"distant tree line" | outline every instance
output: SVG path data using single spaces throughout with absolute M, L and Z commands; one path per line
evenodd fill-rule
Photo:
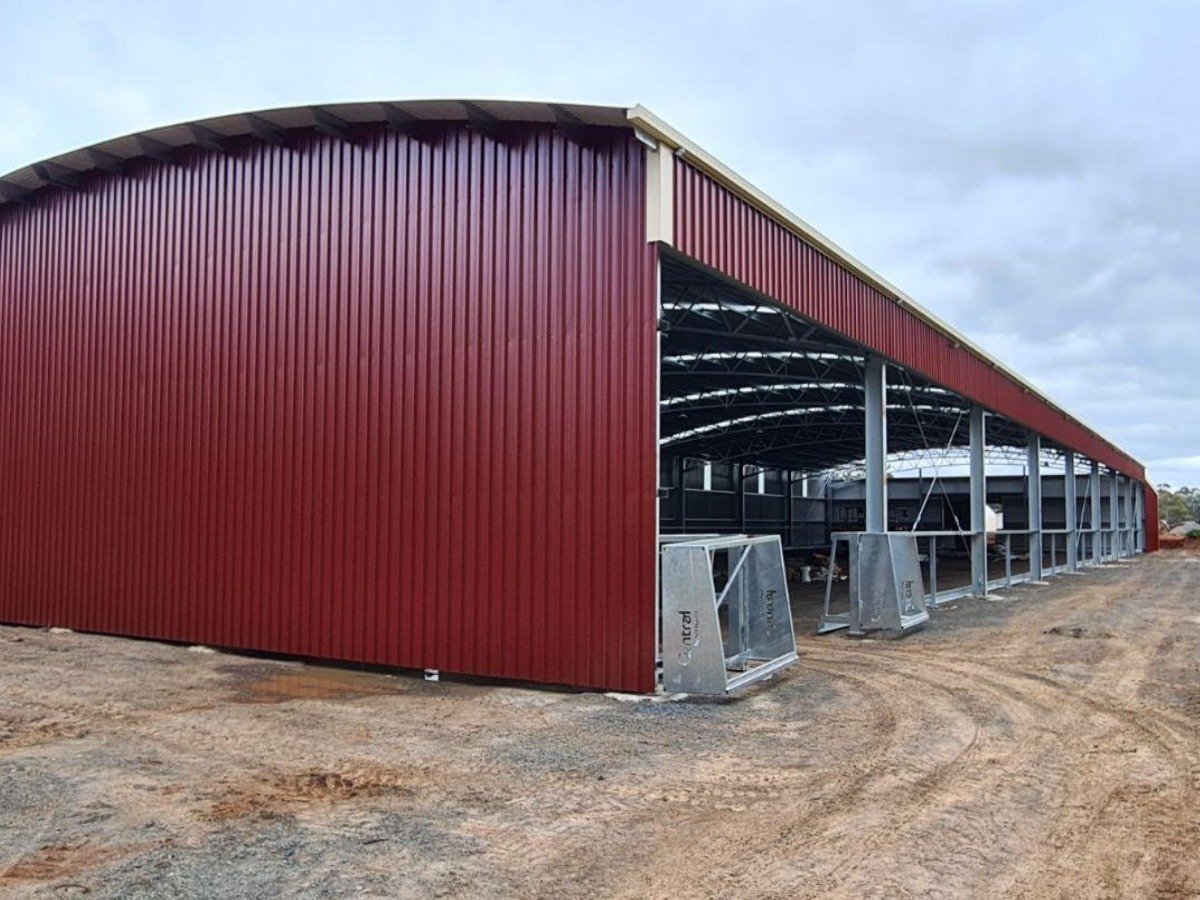
M 1159 484 L 1157 488 L 1159 503 L 1159 516 L 1171 528 L 1188 521 L 1200 521 L 1200 489 L 1186 486 L 1173 490 L 1169 484 Z

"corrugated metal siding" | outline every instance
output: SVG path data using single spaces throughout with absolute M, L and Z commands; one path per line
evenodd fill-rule
M 1144 468 L 1059 411 L 1051 408 L 992 366 L 953 342 L 897 303 L 811 246 L 797 235 L 683 160 L 675 161 L 675 247 L 680 252 L 796 310 L 804 316 L 874 350 L 960 394 L 1122 472 L 1144 480 Z
M 391 665 L 636 691 L 654 688 L 655 382 L 655 251 L 644 243 L 643 151 L 627 131 L 582 147 L 549 128 L 529 127 L 501 143 L 460 127 L 428 142 L 381 130 L 354 144 L 313 136 L 287 148 L 257 144 L 226 156 L 196 152 L 178 166 L 151 164 L 0 214 L 0 620 Z
M 1144 506 L 1145 548 L 1147 552 L 1157 552 L 1160 548 L 1158 497 L 1156 491 L 1146 483 L 1144 487 Z

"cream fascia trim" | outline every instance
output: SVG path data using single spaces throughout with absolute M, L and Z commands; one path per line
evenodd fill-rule
M 661 242 L 671 246 L 674 242 L 674 150 L 659 140 L 643 141 L 646 145 L 646 242 Z

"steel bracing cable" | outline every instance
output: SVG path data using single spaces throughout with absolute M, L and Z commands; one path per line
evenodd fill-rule
M 1082 549 L 1083 545 L 1082 524 L 1085 511 L 1090 513 L 1090 507 L 1092 496 L 1092 482 L 1093 474 L 1090 470 L 1086 484 L 1086 492 L 1083 505 L 1078 508 L 1078 516 L 1076 520 L 1076 554 L 1078 556 Z M 1093 542 L 1097 539 L 1094 533 L 1092 539 Z
M 930 460 L 934 470 L 934 477 L 917 513 L 910 531 L 916 531 L 925 508 L 935 485 L 940 485 L 944 497 L 950 509 L 957 530 L 962 532 L 961 523 L 954 509 L 944 485 L 937 462 Z M 907 398 L 917 424 L 922 441 L 926 449 L 930 449 L 929 441 L 924 431 L 923 425 L 912 400 L 912 391 L 907 391 Z M 946 446 L 947 451 L 951 448 L 964 412 L 960 409 Z
M 957 528 L 961 531 L 961 525 L 959 521 L 944 485 L 937 462 L 932 457 L 930 461 L 935 472 L 929 488 L 926 492 L 910 530 L 915 532 L 935 486 L 940 484 L 943 495 L 949 506 Z M 946 448 L 947 452 L 951 447 L 962 417 L 962 412 L 960 412 L 952 429 Z

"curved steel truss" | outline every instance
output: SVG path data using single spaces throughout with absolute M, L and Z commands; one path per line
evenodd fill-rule
M 864 348 L 808 322 L 789 309 L 683 263 L 664 258 L 661 309 L 662 355 L 659 444 L 669 453 L 718 461 L 741 462 L 792 470 L 819 471 L 855 465 L 864 457 Z M 916 373 L 888 365 L 887 442 L 892 454 L 934 454 L 964 448 L 970 443 L 966 421 L 970 404 L 963 398 Z M 1000 417 L 988 417 L 988 444 L 1023 454 L 1027 439 L 1024 429 Z

